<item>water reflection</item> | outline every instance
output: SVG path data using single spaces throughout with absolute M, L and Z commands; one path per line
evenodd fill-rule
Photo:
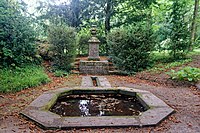
M 50 109 L 50 111 L 60 115 L 63 116 L 80 116 L 84 117 L 91 116 L 121 116 L 125 115 L 127 116 L 138 115 L 142 114 L 140 113 L 146 110 L 145 109 L 136 98 L 137 97 L 132 97 L 121 95 L 101 94 L 103 95 L 70 95 L 64 98 L 58 100 L 54 106 Z
M 105 106 L 106 105 L 103 105 L 99 104 L 98 106 L 94 106 L 92 100 L 79 100 L 79 107 L 81 114 L 81 116 L 89 116 L 93 115 L 89 112 L 93 112 L 94 115 L 96 113 L 97 116 L 104 116 L 105 114 L 105 110 L 104 112 Z M 94 108 L 97 108 L 96 112 L 95 110 L 94 112 Z
M 88 100 L 80 100 L 79 103 L 79 108 L 81 112 L 81 116 L 91 116 L 91 114 L 89 112 L 89 105 L 90 101 Z

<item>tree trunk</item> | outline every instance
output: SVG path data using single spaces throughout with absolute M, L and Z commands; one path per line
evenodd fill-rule
M 191 50 L 194 44 L 196 33 L 196 21 L 198 13 L 199 4 L 199 0 L 195 0 L 194 10 L 192 23 L 191 30 L 191 38 L 190 42 L 191 40 L 190 44 L 190 48 Z
M 72 17 L 73 15 L 72 19 L 72 23 L 71 26 L 74 27 L 78 27 L 80 23 L 80 18 L 79 20 L 80 12 L 80 1 L 78 0 L 73 0 L 71 6 L 72 10 L 71 8 L 72 12 Z
M 106 6 L 105 11 L 106 15 L 105 22 L 105 32 L 106 36 L 107 34 L 110 30 L 111 29 L 110 24 L 111 15 L 112 11 L 112 7 L 111 3 L 112 5 L 111 0 L 106 0 Z

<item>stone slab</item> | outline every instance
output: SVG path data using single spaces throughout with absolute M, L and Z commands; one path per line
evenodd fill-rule
M 99 86 L 104 87 L 111 87 L 111 85 L 107 79 L 106 77 L 102 76 L 97 76 L 97 80 L 99 84 Z
M 45 94 L 41 95 L 30 104 L 29 106 L 37 108 L 39 108 L 43 109 L 48 108 L 49 105 L 46 103 L 54 103 L 56 101 L 57 97 L 55 94 Z
M 104 116 L 102 117 L 87 117 L 87 119 L 86 119 L 83 117 L 68 118 L 64 118 L 63 124 L 62 127 L 67 128 L 86 127 L 119 127 L 134 126 L 138 126 L 139 121 L 134 117 L 127 116 L 125 117 L 114 117 Z
M 102 76 L 83 76 L 82 79 L 81 87 L 94 87 L 92 80 L 92 78 L 95 78 L 97 82 L 98 87 L 110 87 L 111 89 L 111 84 L 109 82 L 106 77 Z
M 84 76 L 83 78 L 82 76 L 82 81 L 81 86 L 84 87 L 93 87 L 93 83 L 91 77 L 89 76 Z
M 174 110 L 172 108 L 166 107 L 154 107 L 150 109 L 143 113 L 142 114 L 139 118 L 140 120 L 141 126 L 154 126 L 158 124 L 172 113 L 173 113 Z
M 104 75 L 109 74 L 109 65 L 108 61 L 87 61 L 81 60 L 80 63 L 79 67 L 79 71 L 84 74 L 95 74 Z
M 163 101 L 151 93 L 146 93 L 144 94 L 140 93 L 138 94 L 139 96 L 148 106 L 153 107 L 168 107 L 168 105 Z

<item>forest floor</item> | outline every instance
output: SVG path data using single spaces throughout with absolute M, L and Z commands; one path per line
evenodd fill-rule
M 73 87 L 81 85 L 81 80 L 83 75 L 70 75 L 66 78 L 67 77 L 55 77 L 51 72 L 47 71 L 48 74 L 52 81 L 50 83 L 33 88 L 26 89 L 19 92 L 6 94 L 0 93 L 0 133 L 24 133 L 28 132 L 33 133 L 49 133 L 54 132 L 63 133 L 68 132 L 72 133 L 75 132 L 79 132 L 112 133 L 110 132 L 117 133 L 127 132 L 136 133 L 152 133 L 156 132 L 161 133 L 165 132 L 170 133 L 195 133 L 200 132 L 200 91 L 192 84 L 184 82 L 179 82 L 171 80 L 165 71 L 157 72 L 144 71 L 136 74 L 135 76 L 122 76 L 112 75 L 106 76 L 112 86 L 116 86 L 131 87 L 138 89 L 147 90 L 151 92 L 158 97 L 164 101 L 176 111 L 158 125 L 154 127 L 149 127 L 137 128 L 133 127 L 117 128 L 90 128 L 58 130 L 44 130 L 39 127 L 32 122 L 23 118 L 19 114 L 21 110 L 22 110 L 41 94 L 46 91 L 52 90 L 63 87 Z M 184 65 L 186 66 L 191 66 L 200 67 L 200 56 L 194 56 L 192 61 Z M 175 71 L 181 67 L 174 67 Z M 48 65 L 46 63 L 45 66 L 48 70 Z

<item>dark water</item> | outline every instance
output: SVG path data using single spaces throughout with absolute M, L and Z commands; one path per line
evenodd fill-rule
M 124 95 L 118 94 L 104 94 L 100 95 L 69 95 L 59 99 L 58 100 L 50 110 L 50 111 L 60 115 L 63 116 L 127 116 L 138 115 L 142 112 L 145 111 L 144 107 L 140 104 L 136 97 L 132 97 Z

